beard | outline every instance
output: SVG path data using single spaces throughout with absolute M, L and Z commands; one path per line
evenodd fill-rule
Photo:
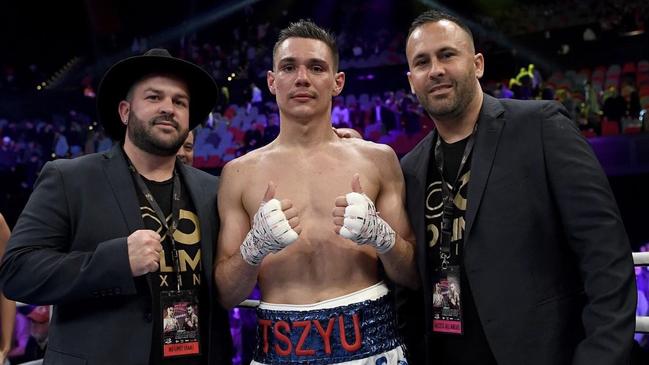
M 188 135 L 189 129 L 180 132 L 177 138 L 168 140 L 156 137 L 153 130 L 155 124 L 161 121 L 167 121 L 172 122 L 177 130 L 180 130 L 179 123 L 174 119 L 166 115 L 157 116 L 147 121 L 140 119 L 133 112 L 129 114 L 127 132 L 130 139 L 136 147 L 153 155 L 166 157 L 176 155 L 178 151 L 184 142 Z
M 453 91 L 443 99 L 436 99 L 429 95 L 428 91 L 416 95 L 420 103 L 432 119 L 444 119 L 461 117 L 476 94 L 476 90 L 473 86 L 473 78 L 469 77 L 459 81 L 453 81 Z

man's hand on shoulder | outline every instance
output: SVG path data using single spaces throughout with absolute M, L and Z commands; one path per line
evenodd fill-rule
M 350 128 L 332 128 L 335 134 L 340 138 L 354 138 L 363 139 L 363 137 L 357 130 Z

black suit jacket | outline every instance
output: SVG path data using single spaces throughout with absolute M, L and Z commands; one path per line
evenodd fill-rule
M 127 247 L 127 238 L 132 232 L 143 228 L 138 199 L 133 181 L 120 147 L 116 145 L 111 151 L 101 154 L 93 154 L 70 160 L 59 160 L 47 163 L 43 168 L 33 192 L 12 233 L 0 271 L 0 277 L 5 295 L 11 299 L 34 304 L 54 304 L 44 364 L 62 365 L 86 364 L 91 365 L 148 364 L 152 337 L 151 292 L 137 292 L 130 268 Z M 229 364 L 231 357 L 231 341 L 227 312 L 216 303 L 213 276 L 214 247 L 218 229 L 216 200 L 217 178 L 199 170 L 181 165 L 180 172 L 200 219 L 202 280 L 209 292 L 210 306 L 208 364 Z
M 472 156 L 465 222 L 464 263 L 477 309 L 490 347 L 499 365 L 628 364 L 634 330 L 636 295 L 634 274 L 629 242 L 607 179 L 590 147 L 558 103 L 551 102 L 500 100 L 485 95 L 478 122 L 476 140 Z M 432 132 L 401 160 L 407 191 L 407 208 L 417 241 L 417 261 L 423 285 L 423 302 L 401 301 L 401 307 L 410 311 L 403 316 L 415 364 L 433 364 L 434 354 L 424 355 L 430 345 L 417 342 L 422 330 L 427 338 L 432 326 L 431 310 L 432 306 L 431 269 L 426 261 L 427 244 L 425 239 L 424 210 L 427 171 L 436 132 Z

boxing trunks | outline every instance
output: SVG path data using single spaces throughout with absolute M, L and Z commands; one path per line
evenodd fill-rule
M 370 287 L 339 297 L 308 305 L 286 305 L 261 302 L 257 312 L 258 321 L 257 344 L 251 365 L 278 364 L 307 364 L 312 365 L 333 364 L 356 365 L 407 365 L 402 342 L 397 333 L 394 314 L 394 309 L 385 284 L 381 282 Z

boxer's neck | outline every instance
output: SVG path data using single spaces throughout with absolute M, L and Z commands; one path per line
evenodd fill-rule
M 336 138 L 330 121 L 330 114 L 327 117 L 320 120 L 312 120 L 296 121 L 289 119 L 280 119 L 280 131 L 277 140 L 282 145 L 298 147 L 302 146 L 306 147 L 328 142 Z

